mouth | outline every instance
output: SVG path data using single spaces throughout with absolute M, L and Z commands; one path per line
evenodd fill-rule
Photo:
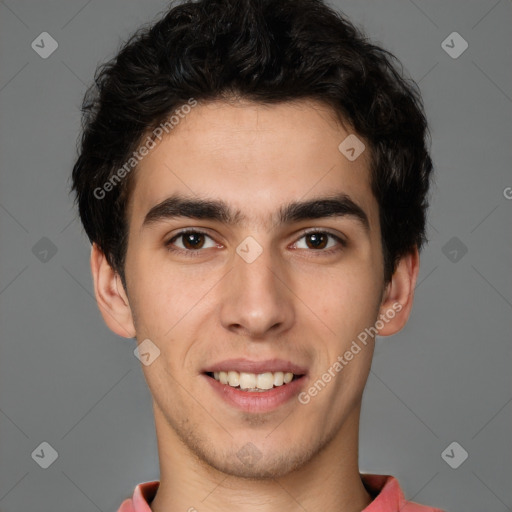
M 204 369 L 202 373 L 214 394 L 228 405 L 237 409 L 252 413 L 261 413 L 270 412 L 277 409 L 285 404 L 293 403 L 294 399 L 306 385 L 307 377 L 307 369 L 285 360 L 277 359 L 262 361 L 252 361 L 244 359 L 231 359 Z
M 261 373 L 240 372 L 233 370 L 225 371 L 205 372 L 205 375 L 224 385 L 226 385 L 232 388 L 248 392 L 266 392 L 275 388 L 286 386 L 290 383 L 304 377 L 304 374 L 295 374 L 291 372 L 278 371 L 274 372 L 269 371 Z

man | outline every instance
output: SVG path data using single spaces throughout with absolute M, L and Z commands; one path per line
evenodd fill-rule
M 389 475 L 360 475 L 358 467 L 358 429 L 362 395 L 371 365 L 375 335 L 392 335 L 404 326 L 411 310 L 424 232 L 431 163 L 426 146 L 427 126 L 418 91 L 396 71 L 392 55 L 368 42 L 348 21 L 317 0 L 205 0 L 174 6 L 156 24 L 135 34 L 113 61 L 102 67 L 84 102 L 85 122 L 80 155 L 73 169 L 73 185 L 85 229 L 92 243 L 91 264 L 96 298 L 106 324 L 119 336 L 136 337 L 145 377 L 152 395 L 160 463 L 160 480 L 139 484 L 119 512 L 224 511 L 438 511 L 406 501 L 396 479 Z

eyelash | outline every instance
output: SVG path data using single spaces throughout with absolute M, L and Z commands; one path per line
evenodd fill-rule
M 203 235 L 213 240 L 213 238 L 205 232 L 195 229 L 187 229 L 179 232 L 164 244 L 169 252 L 181 254 L 189 257 L 193 257 L 199 255 L 199 253 L 204 251 L 204 249 L 190 250 L 186 250 L 173 247 L 173 242 L 183 236 L 190 234 L 198 234 Z M 317 249 L 319 250 L 311 249 L 306 252 L 316 252 L 323 255 L 328 254 L 333 254 L 347 247 L 347 243 L 342 238 L 327 231 L 320 229 L 313 229 L 303 233 L 296 243 L 303 238 L 309 235 L 317 233 L 324 234 L 337 241 L 341 248 L 339 246 L 334 248 L 327 249 Z

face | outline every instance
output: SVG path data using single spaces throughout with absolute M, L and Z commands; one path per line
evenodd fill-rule
M 126 294 L 138 343 L 148 338 L 161 352 L 143 371 L 153 397 L 157 430 L 169 445 L 174 444 L 209 465 L 228 474 L 251 477 L 277 477 L 303 466 L 331 443 L 335 443 L 356 416 L 371 363 L 373 343 L 357 341 L 389 307 L 383 273 L 378 206 L 370 188 L 368 150 L 351 162 L 337 147 L 351 132 L 340 125 L 326 106 L 302 101 L 269 106 L 243 102 L 230 104 L 222 102 L 197 105 L 139 164 L 128 211 L 129 235 L 126 262 Z

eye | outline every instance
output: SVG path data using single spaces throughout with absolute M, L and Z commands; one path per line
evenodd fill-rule
M 345 246 L 345 242 L 339 237 L 333 234 L 323 231 L 313 231 L 304 234 L 294 245 L 294 248 L 303 249 L 309 249 L 321 251 L 334 248 L 338 245 Z
M 207 248 L 216 247 L 217 245 L 213 239 L 205 233 L 199 231 L 187 230 L 179 233 L 169 240 L 166 244 L 169 250 L 176 250 L 176 249 L 189 252 Z

